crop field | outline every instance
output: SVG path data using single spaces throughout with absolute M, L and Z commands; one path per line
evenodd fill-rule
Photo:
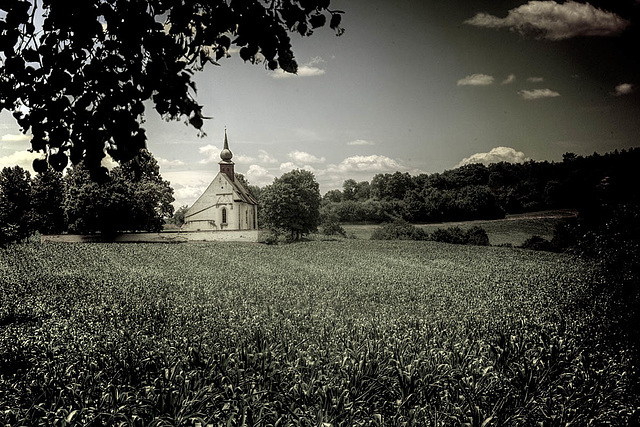
M 632 379 L 629 355 L 624 349 L 611 347 L 599 334 L 601 299 L 594 304 L 588 297 L 594 273 L 590 265 L 570 256 L 499 247 L 474 247 L 410 241 L 369 241 L 346 239 L 273 246 L 245 244 L 29 244 L 0 249 L 0 424 L 5 425 L 329 426 L 378 425 L 490 426 L 625 425 L 639 402 L 629 393 Z

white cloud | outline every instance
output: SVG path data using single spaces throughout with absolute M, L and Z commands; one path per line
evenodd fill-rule
M 635 87 L 633 84 L 627 83 L 623 83 L 616 86 L 613 95 L 618 96 L 627 95 L 632 93 L 635 91 Z
M 525 100 L 533 100 L 545 98 L 559 97 L 560 95 L 559 93 L 551 90 L 547 88 L 547 89 L 522 90 L 517 93 Z
M 169 181 L 174 189 L 174 197 L 175 199 L 174 206 L 178 207 L 184 205 L 192 205 L 208 186 L 218 172 L 215 170 L 198 170 L 180 171 L 170 170 L 162 172 L 163 178 Z
M 258 161 L 264 164 L 273 164 L 278 163 L 278 160 L 269 154 L 267 151 L 261 149 L 259 150 L 258 151 Z
M 375 143 L 371 141 L 360 139 L 356 139 L 358 140 L 355 140 L 347 142 L 347 145 L 350 146 L 371 146 L 375 145 Z
M 297 164 L 301 164 L 305 163 L 312 164 L 324 163 L 326 159 L 324 157 L 320 157 L 320 158 L 308 153 L 300 151 L 293 151 L 288 154 L 288 156 L 291 160 Z
M 509 147 L 501 146 L 493 148 L 488 153 L 476 153 L 469 157 L 463 159 L 456 167 L 458 167 L 469 164 L 480 163 L 487 165 L 504 161 L 504 162 L 515 163 L 523 163 L 529 160 L 529 158 L 525 157 L 524 153 Z
M 526 79 L 528 80 L 526 81 L 536 83 L 540 82 L 543 82 L 544 80 L 544 78 L 542 77 L 530 77 Z
M 258 160 L 254 157 L 243 155 L 237 155 L 239 156 L 234 156 L 233 160 L 238 163 L 241 164 L 246 164 L 253 163 L 257 161 Z
M 619 34 L 630 25 L 630 22 L 613 13 L 599 9 L 587 3 L 580 3 L 572 1 L 568 1 L 562 4 L 549 0 L 543 1 L 530 1 L 526 4 L 510 10 L 505 18 L 501 18 L 485 13 L 479 13 L 469 20 L 463 21 L 467 24 L 487 28 L 508 28 L 513 31 L 531 35 L 535 37 L 556 41 L 581 36 L 611 36 Z
M 262 186 L 270 184 L 274 180 L 274 175 L 267 169 L 258 165 L 254 164 L 249 166 L 246 176 L 252 186 L 253 185 Z
M 217 163 L 220 161 L 220 149 L 213 145 L 209 144 L 204 146 L 200 146 L 198 150 L 200 154 L 204 155 L 204 158 L 198 162 L 202 164 Z
M 19 166 L 27 170 L 31 173 L 34 173 L 32 166 L 32 163 L 34 159 L 43 157 L 38 153 L 32 153 L 28 151 L 24 150 L 25 151 L 17 151 L 9 155 L 0 157 L 0 169 L 6 167 L 10 167 Z
M 501 84 L 506 85 L 506 84 L 510 84 L 516 81 L 516 77 L 515 74 L 511 74 L 504 80 L 503 80 Z
M 178 159 L 170 160 L 159 157 L 155 157 L 159 165 L 162 166 L 170 167 L 175 166 L 181 166 L 185 164 L 183 161 Z
M 293 170 L 296 169 L 304 170 L 315 173 L 316 169 L 312 166 L 308 164 L 303 165 L 292 162 L 284 162 L 286 163 L 281 163 L 279 167 L 280 171 L 280 172 L 285 173 Z
M 386 156 L 378 155 L 370 155 L 368 156 L 354 156 L 346 158 L 337 165 L 328 165 L 327 171 L 331 173 L 360 172 L 370 172 L 374 173 L 393 172 L 405 169 L 399 162 Z
M 286 162 L 280 164 L 279 168 L 282 173 L 287 172 L 297 168 L 296 164 L 292 162 Z
M 473 74 L 465 77 L 465 78 L 458 80 L 457 85 L 460 86 L 485 86 L 490 85 L 494 83 L 494 77 L 489 75 L 481 74 Z
M 31 136 L 30 135 L 18 134 L 4 134 L 0 139 L 3 142 L 27 142 L 31 140 Z
M 325 70 L 316 66 L 325 62 L 321 57 L 314 57 L 308 62 L 304 64 L 298 66 L 298 70 L 296 74 L 287 73 L 280 69 L 273 72 L 271 76 L 276 79 L 290 78 L 301 77 L 310 77 L 319 76 L 325 74 Z

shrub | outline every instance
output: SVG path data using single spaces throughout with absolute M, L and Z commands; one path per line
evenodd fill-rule
M 542 251 L 551 251 L 554 249 L 552 243 L 542 237 L 537 235 L 533 235 L 533 236 L 525 240 L 525 241 L 521 246 L 521 248 L 526 249 Z
M 458 226 L 450 227 L 444 229 L 438 229 L 431 233 L 429 239 L 433 241 L 445 243 L 460 244 L 467 244 L 467 237 L 465 232 Z
M 466 244 L 472 245 L 483 246 L 490 246 L 489 238 L 486 232 L 482 227 L 478 226 L 473 226 L 466 231 L 467 240 Z
M 449 227 L 445 229 L 438 229 L 431 233 L 428 240 L 445 243 L 456 244 L 487 246 L 489 245 L 489 239 L 485 230 L 479 226 L 474 226 L 465 231 L 457 225 L 453 227 Z
M 383 224 L 382 226 L 374 230 L 371 236 L 371 240 L 427 240 L 428 234 L 422 229 L 412 225 L 405 221 L 399 219 L 392 222 Z
M 264 239 L 264 243 L 268 245 L 277 245 L 279 241 L 279 233 L 275 230 L 271 229 L 273 230 L 269 230 L 268 234 L 266 235 Z
M 339 222 L 332 220 L 325 220 L 321 225 L 321 230 L 322 234 L 331 236 L 335 235 L 339 235 L 346 238 L 346 232 Z

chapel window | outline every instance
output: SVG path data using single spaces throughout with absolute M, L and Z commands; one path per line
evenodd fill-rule
M 225 224 L 227 223 L 227 213 L 226 208 L 223 207 L 222 210 L 222 223 Z

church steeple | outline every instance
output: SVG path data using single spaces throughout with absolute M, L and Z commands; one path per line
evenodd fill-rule
M 225 128 L 225 132 L 224 145 L 223 149 L 220 154 L 221 161 L 219 162 L 220 168 L 220 172 L 226 174 L 232 182 L 235 180 L 234 168 L 234 164 L 231 160 L 233 155 L 229 148 L 226 127 Z

